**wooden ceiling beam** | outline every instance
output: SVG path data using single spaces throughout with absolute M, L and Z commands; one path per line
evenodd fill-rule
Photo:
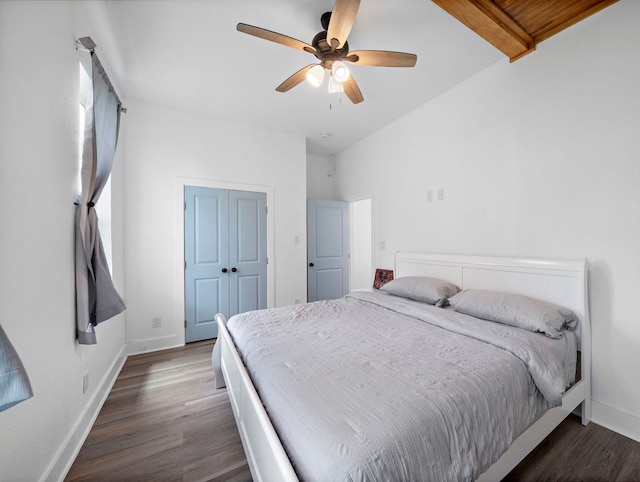
M 432 0 L 432 1 L 508 56 L 512 62 L 533 51 L 538 43 L 575 24 L 614 3 L 619 0 L 556 0 Z
M 513 61 L 535 49 L 534 39 L 497 5 L 490 0 L 431 0 L 501 51 Z

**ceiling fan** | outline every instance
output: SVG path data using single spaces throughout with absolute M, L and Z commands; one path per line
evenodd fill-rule
M 284 45 L 299 50 L 310 53 L 318 59 L 319 63 L 309 64 L 292 75 L 275 89 L 279 92 L 286 92 L 306 79 L 313 85 L 318 86 L 322 83 L 326 70 L 330 71 L 329 92 L 343 91 L 354 104 L 364 101 L 363 95 L 344 62 L 356 65 L 392 67 L 414 67 L 418 57 L 414 54 L 381 50 L 367 50 L 349 51 L 347 39 L 356 18 L 360 0 L 336 0 L 333 10 L 322 15 L 321 23 L 324 30 L 318 33 L 310 44 L 272 31 L 242 23 L 237 24 L 238 31 Z

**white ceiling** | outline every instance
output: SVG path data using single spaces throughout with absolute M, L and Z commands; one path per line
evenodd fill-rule
M 333 0 L 122 0 L 95 2 L 100 28 L 92 38 L 98 45 L 97 52 L 109 56 L 105 60 L 123 96 L 185 110 L 228 121 L 248 123 L 305 136 L 309 153 L 327 155 L 339 152 L 504 57 L 500 52 L 428 0 L 362 0 L 357 18 L 349 37 L 350 50 L 391 50 L 415 53 L 418 59 L 415 68 L 390 68 L 353 66 L 351 70 L 364 96 L 364 102 L 354 106 L 343 94 L 331 100 L 325 88 L 316 89 L 304 82 L 285 94 L 276 92 L 275 87 L 300 68 L 315 61 L 312 55 L 236 31 L 236 23 L 241 22 L 272 30 L 309 43 L 321 29 L 320 16 L 333 8 Z M 331 135 L 328 139 L 320 138 L 325 132 Z

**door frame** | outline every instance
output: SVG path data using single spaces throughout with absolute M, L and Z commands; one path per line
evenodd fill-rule
M 354 260 L 358 257 L 360 252 L 354 244 L 356 237 L 354 234 L 355 229 L 354 228 L 357 220 L 353 214 L 354 204 L 363 201 L 369 201 L 370 215 L 369 224 L 370 222 L 370 248 L 370 256 L 369 260 L 370 268 L 370 277 L 368 287 L 372 287 L 376 262 L 374 236 L 375 232 L 374 221 L 374 203 L 373 196 L 368 196 L 348 201 L 349 213 L 349 223 L 348 228 L 349 234 L 350 266 L 349 264 L 350 274 L 349 280 L 350 284 L 350 290 L 354 290 L 353 281 L 354 278 L 353 273 Z
M 268 258 L 267 271 L 267 308 L 275 307 L 275 251 L 274 204 L 274 188 L 269 186 L 196 178 L 176 177 L 174 184 L 174 199 L 176 230 L 182 236 L 176 236 L 176 248 L 174 256 L 175 276 L 175 317 L 180 327 L 176 337 L 181 344 L 185 345 L 185 330 L 184 326 L 185 304 L 184 285 L 185 281 L 184 270 L 184 205 L 185 201 L 184 192 L 185 186 L 190 186 L 265 193 L 267 208 L 267 254 Z

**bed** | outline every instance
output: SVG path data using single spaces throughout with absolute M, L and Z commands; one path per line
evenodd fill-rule
M 500 480 L 570 413 L 580 411 L 585 426 L 590 420 L 590 329 L 588 313 L 586 261 L 502 258 L 416 253 L 396 253 L 395 280 L 429 278 L 456 285 L 463 294 L 519 294 L 569 309 L 575 326 L 555 338 L 502 323 L 482 320 L 450 309 L 376 291 L 351 293 L 344 299 L 254 312 L 227 319 L 218 314 L 219 335 L 212 357 L 218 387 L 226 385 L 253 479 L 266 481 L 303 480 L 377 479 Z M 366 321 L 368 334 L 361 340 L 350 331 L 360 313 Z M 580 354 L 577 380 L 571 374 L 571 339 Z M 411 345 L 415 350 L 391 362 L 378 357 L 383 352 L 396 353 Z M 318 342 L 313 350 L 298 343 L 290 344 L 291 336 L 302 341 L 305 332 Z M 345 399 L 327 409 L 324 397 L 343 391 Z M 345 359 L 357 344 L 364 349 L 354 360 Z M 395 372 L 382 376 L 381 365 L 394 365 Z M 411 330 L 426 330 L 436 334 L 417 335 Z M 461 307 L 465 305 L 449 294 L 451 302 Z M 556 373 L 556 379 L 545 379 L 547 371 Z M 337 319 L 339 324 L 329 324 L 328 319 Z M 434 416 L 427 404 L 439 411 Z

